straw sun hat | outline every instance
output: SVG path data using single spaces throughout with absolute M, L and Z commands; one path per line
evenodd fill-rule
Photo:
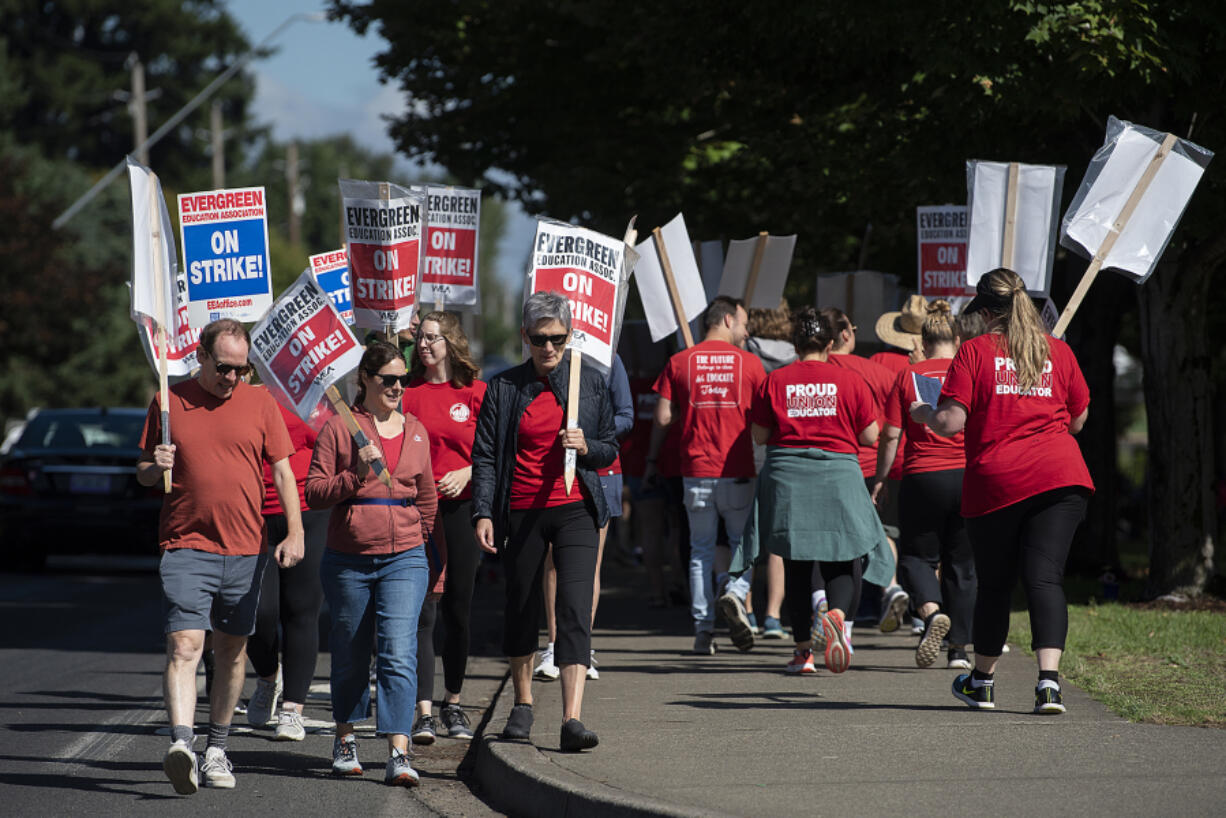
M 915 341 L 919 339 L 927 311 L 927 302 L 923 296 L 917 294 L 909 296 L 901 311 L 887 312 L 880 316 L 875 325 L 875 332 L 882 341 L 890 345 L 910 352 L 915 346 Z

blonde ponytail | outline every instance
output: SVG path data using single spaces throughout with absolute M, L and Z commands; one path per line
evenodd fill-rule
M 1023 280 L 1014 272 L 1005 268 L 998 268 L 985 275 L 988 279 L 988 286 L 1000 303 L 1008 303 L 1008 307 L 997 314 L 1003 317 L 1003 334 L 1007 340 L 1008 352 L 1015 366 L 1020 394 L 1024 394 L 1038 384 L 1049 355 L 1046 328 L 1037 310 L 1026 292 Z

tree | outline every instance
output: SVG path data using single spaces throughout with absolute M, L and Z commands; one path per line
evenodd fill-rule
M 868 224 L 873 224 L 872 266 L 913 275 L 915 205 L 963 199 L 965 159 L 986 158 L 1069 165 L 1066 203 L 1102 136 L 1108 114 L 1195 137 L 1209 147 L 1226 145 L 1226 126 L 1210 101 L 1222 98 L 1226 66 L 1226 8 L 1210 0 L 1159 5 L 1118 0 L 1048 3 L 996 0 L 975 4 L 942 0 L 927 3 L 793 4 L 782 6 L 689 0 L 649 6 L 637 15 L 613 0 L 579 0 L 564 4 L 471 0 L 408 8 L 388 1 L 332 0 L 331 13 L 362 32 L 376 22 L 389 47 L 376 60 L 385 78 L 398 83 L 414 103 L 391 131 L 408 156 L 439 162 L 463 180 L 483 180 L 529 209 L 614 232 L 636 211 L 643 224 L 659 224 L 683 208 L 695 238 L 749 235 L 759 229 L 801 233 L 789 296 L 808 300 L 813 272 L 853 268 Z M 1143 311 L 1155 312 L 1143 335 L 1152 462 L 1178 463 L 1179 479 L 1151 488 L 1152 592 L 1203 589 L 1217 531 L 1206 479 L 1212 475 L 1212 423 L 1206 383 L 1205 324 L 1196 302 L 1222 258 L 1216 247 L 1226 236 L 1211 223 L 1226 201 L 1226 185 L 1211 167 L 1172 244 L 1163 269 L 1140 294 Z M 1084 347 L 1098 357 L 1115 342 L 1101 333 Z M 1110 358 L 1084 359 L 1088 368 L 1108 368 Z M 1075 282 L 1062 278 L 1055 289 L 1066 297 Z M 1096 437 L 1098 447 L 1114 442 L 1114 429 Z M 1078 275 L 1083 264 L 1071 258 L 1061 267 Z M 1095 459 L 1110 470 L 1112 455 L 1100 451 Z M 1104 314 L 1102 301 L 1078 320 Z

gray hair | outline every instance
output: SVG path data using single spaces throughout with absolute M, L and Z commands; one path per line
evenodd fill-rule
M 522 325 L 525 331 L 530 331 L 542 323 L 552 320 L 556 320 L 563 324 L 568 334 L 571 330 L 572 324 L 570 301 L 563 295 L 554 291 L 540 291 L 529 296 L 524 303 L 522 314 Z

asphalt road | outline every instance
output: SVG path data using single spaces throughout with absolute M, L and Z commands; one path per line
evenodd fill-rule
M 155 558 L 53 558 L 47 574 L 0 574 L 0 714 L 0 815 L 161 815 L 175 796 L 160 767 L 168 739 L 161 690 L 164 645 L 160 623 L 160 597 Z M 270 731 L 252 731 L 238 715 L 229 745 L 238 785 L 234 791 L 202 790 L 190 798 L 193 811 L 270 815 L 337 814 L 391 815 L 495 815 L 455 774 L 468 749 L 467 742 L 444 740 L 420 751 L 415 761 L 424 785 L 414 791 L 382 785 L 385 744 L 368 730 L 358 746 L 367 774 L 359 780 L 339 780 L 329 775 L 332 735 L 328 712 L 327 655 L 322 653 L 307 708 L 308 736 L 304 743 L 273 743 Z M 502 679 L 501 662 L 477 657 L 464 692 L 475 725 Z M 198 734 L 207 723 L 207 706 L 202 699 L 197 715 Z M 247 694 L 255 685 L 249 676 Z

